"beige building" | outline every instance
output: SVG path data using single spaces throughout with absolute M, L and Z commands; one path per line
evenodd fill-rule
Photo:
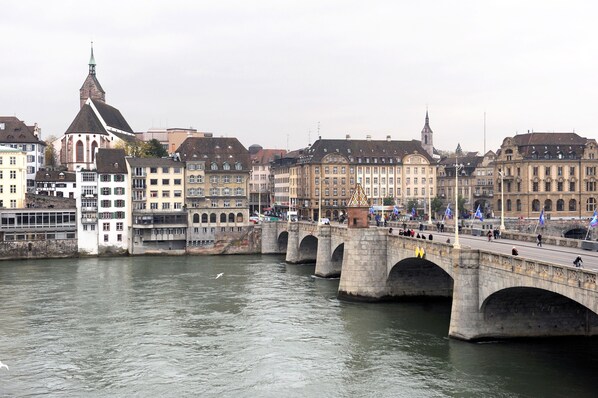
M 248 150 L 235 138 L 221 137 L 190 137 L 185 140 L 177 150 L 180 157 L 187 165 L 185 180 L 186 206 L 188 214 L 189 232 L 187 237 L 189 246 L 211 245 L 215 242 L 217 233 L 243 232 L 243 226 L 248 226 L 249 220 L 248 192 L 250 173 L 250 163 Z
M 494 201 L 495 215 L 500 217 L 501 201 L 501 189 L 504 196 L 505 217 L 538 218 L 543 208 L 546 217 L 571 217 L 584 218 L 591 217 L 598 203 L 598 147 L 596 140 L 581 137 L 575 133 L 528 133 L 505 138 L 494 162 L 494 175 L 495 189 Z
M 25 207 L 25 198 L 27 187 L 27 153 L 20 149 L 12 148 L 5 146 L 0 146 L 0 208 L 21 208 Z
M 263 213 L 265 209 L 270 210 L 274 210 L 274 175 L 270 165 L 274 160 L 281 159 L 285 154 L 287 150 L 279 149 L 264 149 L 258 145 L 253 145 L 249 147 L 249 151 L 252 170 L 249 185 L 249 193 L 250 191 L 249 201 L 250 213 L 254 214 L 260 211 Z

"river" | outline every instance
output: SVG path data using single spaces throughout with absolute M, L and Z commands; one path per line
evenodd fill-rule
M 354 303 L 336 300 L 337 280 L 313 279 L 314 265 L 288 265 L 278 256 L 188 256 L 180 257 L 140 257 L 21 261 L 0 262 L 0 360 L 11 369 L 0 368 L 0 397 L 62 396 L 67 397 L 518 397 L 597 397 L 598 340 L 588 338 L 510 341 L 473 344 L 447 338 L 451 302 Z

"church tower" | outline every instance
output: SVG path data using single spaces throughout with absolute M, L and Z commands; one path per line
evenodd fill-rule
M 89 64 L 89 71 L 88 75 L 80 89 L 80 107 L 82 108 L 89 97 L 93 100 L 101 101 L 103 104 L 105 101 L 105 93 L 96 77 L 96 73 L 95 70 L 96 64 L 93 51 L 93 42 L 91 42 L 91 54 Z
M 429 119 L 428 112 L 426 109 L 425 124 L 421 132 L 421 143 L 423 148 L 427 151 L 430 156 L 433 156 L 433 149 L 434 151 L 433 142 L 433 132 L 429 125 Z

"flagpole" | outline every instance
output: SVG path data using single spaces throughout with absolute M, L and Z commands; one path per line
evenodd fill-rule
M 544 207 L 543 207 L 540 213 L 540 217 L 537 222 L 536 226 L 534 230 L 534 234 L 536 233 L 539 223 L 540 225 L 540 220 L 544 213 Z

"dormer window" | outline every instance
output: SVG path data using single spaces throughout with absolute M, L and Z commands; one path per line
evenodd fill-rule
M 229 164 L 230 163 L 224 162 L 223 165 L 223 170 L 230 170 L 231 168 Z
M 218 165 L 214 162 L 212 162 L 210 166 L 210 169 L 213 170 L 218 170 Z
M 242 170 L 242 164 L 239 162 L 238 161 L 235 165 L 235 170 Z

